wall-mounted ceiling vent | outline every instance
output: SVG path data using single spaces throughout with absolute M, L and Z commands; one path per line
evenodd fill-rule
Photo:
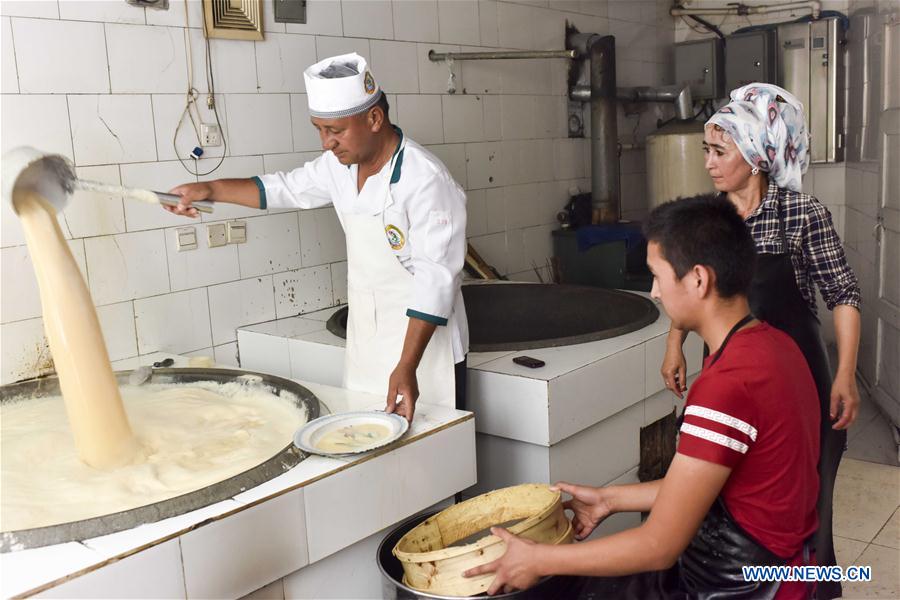
M 262 5 L 261 0 L 203 0 L 206 33 L 207 37 L 243 40 L 263 40 Z

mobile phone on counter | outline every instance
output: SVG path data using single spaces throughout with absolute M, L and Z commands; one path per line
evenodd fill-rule
M 517 356 L 512 359 L 514 363 L 527 367 L 532 368 L 539 368 L 545 366 L 545 362 L 541 360 L 528 356 Z

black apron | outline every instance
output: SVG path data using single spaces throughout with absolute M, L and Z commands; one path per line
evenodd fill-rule
M 583 600 L 600 600 L 605 598 L 621 600 L 655 599 L 676 600 L 698 599 L 703 600 L 771 600 L 778 591 L 781 582 L 749 582 L 744 580 L 742 567 L 747 566 L 778 566 L 788 562 L 763 546 L 742 528 L 731 515 L 720 495 L 711 507 L 691 542 L 670 570 L 613 578 L 585 578 L 579 598 Z M 734 333 L 753 319 L 754 315 L 747 315 L 731 329 L 708 366 L 712 366 L 720 357 Z M 809 558 L 809 546 L 804 544 L 804 558 Z
M 820 402 L 820 453 L 818 465 L 820 484 L 817 506 L 819 525 L 815 538 L 816 561 L 818 565 L 829 566 L 836 565 L 832 536 L 832 498 L 838 467 L 846 444 L 847 430 L 833 430 L 830 416 L 831 372 L 827 356 L 820 336 L 818 319 L 802 295 L 797 285 L 784 226 L 783 214 L 779 203 L 778 207 L 779 231 L 783 250 L 782 254 L 759 254 L 749 297 L 750 307 L 756 317 L 785 332 L 793 338 L 806 359 L 815 382 Z M 829 599 L 841 596 L 841 582 L 820 582 L 816 587 L 816 598 Z

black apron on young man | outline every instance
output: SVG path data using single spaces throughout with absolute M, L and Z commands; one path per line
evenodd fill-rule
M 820 335 L 818 320 L 797 286 L 785 231 L 782 208 L 779 204 L 778 211 L 782 254 L 759 254 L 749 299 L 751 310 L 756 317 L 785 332 L 795 341 L 806 359 L 815 382 L 820 402 L 820 453 L 818 467 L 820 483 L 817 507 L 819 526 L 815 539 L 816 564 L 829 566 L 836 565 L 832 536 L 832 499 L 837 470 L 846 444 L 847 430 L 833 430 L 830 416 L 831 370 Z M 816 598 L 827 599 L 841 597 L 841 582 L 820 582 L 816 589 Z
M 743 529 L 730 514 L 720 495 L 710 508 L 693 539 L 673 567 L 667 570 L 614 578 L 585 578 L 579 600 L 599 600 L 604 599 L 627 600 L 661 599 L 670 600 L 772 600 L 779 589 L 780 582 L 749 582 L 744 580 L 743 567 L 785 565 L 788 561 L 767 549 Z M 752 314 L 743 318 L 732 327 L 708 367 L 718 361 L 734 333 L 755 318 Z M 809 545 L 803 544 L 804 564 L 808 564 Z

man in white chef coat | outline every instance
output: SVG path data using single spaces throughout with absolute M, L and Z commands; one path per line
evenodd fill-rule
M 437 158 L 390 123 L 387 100 L 363 58 L 354 53 L 324 59 L 304 71 L 311 121 L 320 134 L 324 154 L 297 169 L 245 179 L 224 179 L 178 186 L 171 191 L 182 196 L 181 204 L 169 210 L 179 215 L 198 216 L 191 202 L 207 199 L 258 208 L 319 208 L 333 203 L 346 236 L 348 260 L 348 293 L 349 307 L 344 384 L 346 388 L 386 395 L 387 412 L 397 412 L 412 420 L 417 399 L 440 405 L 461 407 L 465 396 L 465 358 L 468 348 L 468 329 L 460 286 L 466 247 L 466 212 L 464 191 Z

